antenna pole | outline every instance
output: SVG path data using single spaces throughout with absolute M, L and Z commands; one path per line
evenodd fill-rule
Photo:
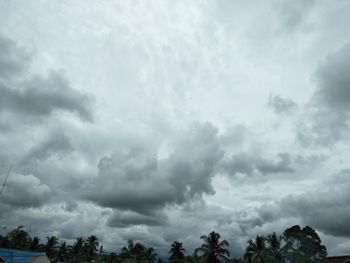
M 13 166 L 11 165 L 13 164 L 11 164 L 5 178 L 4 182 L 1 187 L 0 194 L 1 195 L 6 184 L 7 180 L 9 176 Z

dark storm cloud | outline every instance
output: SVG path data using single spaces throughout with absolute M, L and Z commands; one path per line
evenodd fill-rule
M 347 44 L 337 52 L 330 55 L 314 74 L 318 85 L 318 89 L 315 93 L 310 102 L 310 117 L 305 121 L 299 123 L 297 136 L 302 145 L 307 146 L 314 145 L 331 146 L 340 140 L 348 138 L 349 123 L 350 117 L 350 44 Z
M 263 174 L 263 175 L 277 173 L 289 173 L 294 172 L 294 170 L 291 165 L 292 165 L 291 156 L 287 153 L 281 153 L 277 154 L 277 160 L 272 160 L 266 159 L 254 154 L 244 153 L 237 153 L 239 154 L 231 155 L 230 159 L 226 160 L 223 166 L 224 171 L 230 175 L 234 175 L 238 173 L 244 174 L 250 176 L 257 172 Z
M 157 176 L 157 162 L 155 153 L 149 151 L 145 149 L 136 149 L 123 153 L 116 153 L 112 156 L 102 158 L 98 166 L 99 172 L 98 178 L 89 186 L 88 193 L 89 198 L 102 206 L 124 209 L 131 209 L 144 212 L 162 207 L 166 203 L 176 198 L 174 190 L 166 181 Z M 96 189 L 105 189 L 102 193 Z
M 125 153 L 117 152 L 110 157 L 106 157 L 101 160 L 99 166 L 99 174 L 95 180 L 85 187 L 86 197 L 102 206 L 133 211 L 147 216 L 151 215 L 155 211 L 163 208 L 168 204 L 181 204 L 197 196 L 200 197 L 204 194 L 213 194 L 214 190 L 211 181 L 216 172 L 216 166 L 218 162 L 222 157 L 223 153 L 220 147 L 216 128 L 208 123 L 202 124 L 193 124 L 188 130 L 181 132 L 174 142 L 174 148 L 168 157 L 160 160 L 157 159 L 155 152 L 148 149 L 138 149 L 129 151 Z M 98 189 L 105 189 L 100 193 Z M 143 217 L 145 222 L 148 217 Z
M 278 95 L 270 95 L 268 101 L 268 105 L 276 114 L 280 114 L 287 113 L 296 108 L 297 106 L 297 104 L 292 100 L 288 98 L 284 98 Z
M 107 224 L 112 227 L 123 227 L 121 228 L 138 225 L 159 226 L 164 226 L 167 222 L 167 218 L 166 214 L 162 213 L 156 213 L 148 215 L 146 215 L 131 211 L 123 211 L 118 210 L 114 211 L 113 215 L 109 217 Z
M 45 77 L 38 75 L 28 75 L 31 58 L 23 49 L 18 47 L 14 41 L 4 38 L 0 36 L 0 109 L 3 113 L 18 114 L 22 117 L 32 118 L 36 118 L 44 116 L 48 116 L 57 111 L 64 111 L 76 113 L 84 120 L 92 121 L 91 105 L 91 98 L 71 88 L 69 83 L 65 78 L 61 72 L 56 71 L 52 71 Z
M 71 88 L 66 80 L 57 72 L 52 72 L 46 77 L 34 77 L 19 84 L 20 88 L 12 88 L 5 84 L 0 84 L 0 110 L 7 112 L 19 114 L 26 117 L 33 118 L 50 115 L 54 112 L 59 110 L 77 113 L 83 120 L 91 121 L 92 117 L 90 109 L 91 105 L 88 97 Z
M 264 205 L 257 210 L 258 214 L 257 219 L 259 219 L 265 223 L 270 222 L 274 222 L 283 218 L 298 218 L 303 224 L 312 226 L 323 232 L 323 233 L 341 237 L 350 237 L 349 221 L 350 215 L 350 199 L 349 190 L 350 186 L 349 182 L 350 170 L 347 169 L 340 172 L 324 182 L 327 186 L 322 189 L 311 189 L 310 191 L 300 195 L 289 195 L 276 202 L 272 205 Z

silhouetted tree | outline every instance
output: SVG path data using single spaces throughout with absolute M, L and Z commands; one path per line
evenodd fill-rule
M 121 256 L 123 259 L 127 259 L 135 262 L 140 262 L 143 260 L 145 260 L 145 254 L 146 248 L 140 243 L 135 243 L 131 240 L 129 240 L 127 244 L 127 246 L 123 247 L 122 250 Z
M 204 261 L 203 257 L 199 256 L 196 252 L 195 250 L 194 253 L 192 255 L 188 256 L 186 256 L 186 262 L 191 263 L 204 263 Z
M 183 247 L 182 243 L 178 242 L 179 241 L 175 241 L 171 244 L 171 248 L 169 252 L 170 255 L 169 260 L 172 263 L 179 263 L 184 262 L 185 256 L 185 250 Z
M 281 251 L 282 242 L 282 238 L 281 236 L 277 236 L 277 235 L 275 232 L 267 236 L 266 241 L 267 245 L 267 249 L 269 257 L 269 262 L 276 263 L 283 263 L 284 261 Z
M 71 247 L 72 246 L 67 246 L 67 244 L 65 241 L 61 243 L 58 250 L 58 256 L 57 254 L 58 260 L 59 261 L 63 262 L 66 261 L 68 258 L 68 252 L 70 251 Z
M 223 261 L 228 261 L 229 259 L 229 252 L 227 248 L 230 244 L 225 240 L 220 241 L 220 234 L 213 231 L 207 236 L 204 235 L 200 237 L 204 242 L 201 246 L 201 247 L 196 249 L 196 252 L 199 252 L 203 256 L 207 263 L 219 263 Z
M 90 236 L 89 236 L 85 242 L 84 246 L 86 253 L 87 262 L 89 262 L 89 263 L 95 258 L 96 254 L 99 244 L 98 238 L 96 236 L 92 235 Z
M 47 238 L 47 242 L 45 246 L 45 252 L 50 260 L 55 258 L 56 254 L 55 247 L 58 243 L 58 238 L 55 236 L 48 236 Z
M 327 256 L 327 252 L 326 247 L 321 244 L 321 240 L 315 230 L 308 226 L 301 229 L 299 225 L 295 225 L 285 230 L 283 234 L 284 240 L 286 244 L 281 250 L 283 256 L 288 262 L 293 263 L 316 263 L 323 262 Z
M 155 263 L 157 260 L 157 253 L 155 253 L 155 251 L 152 247 L 148 247 L 150 248 L 145 249 L 145 258 L 147 262 L 148 263 Z
M 245 254 L 245 258 L 248 262 L 255 263 L 264 263 L 268 262 L 268 256 L 265 244 L 265 237 L 261 236 L 258 235 L 255 240 L 256 241 L 250 240 L 248 242 L 248 246 L 246 249 Z
M 6 237 L 7 237 L 8 243 L 8 247 L 18 249 L 27 249 L 29 248 L 31 239 L 28 233 L 25 231 L 23 226 L 18 226 L 17 228 L 9 232 Z
M 75 242 L 72 246 L 71 251 L 71 257 L 73 262 L 75 263 L 80 262 L 82 257 L 83 257 L 83 252 L 84 240 L 82 237 L 78 237 Z
M 31 239 L 30 243 L 29 248 L 31 251 L 45 251 L 45 245 L 41 244 L 40 242 L 40 238 L 36 236 L 32 239 Z

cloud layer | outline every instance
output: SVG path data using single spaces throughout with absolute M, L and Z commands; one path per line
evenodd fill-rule
M 348 187 L 350 90 L 350 33 L 349 29 L 350 5 L 345 1 L 330 3 L 314 1 L 295 1 L 288 3 L 220 0 L 216 2 L 205 1 L 189 3 L 185 1 L 167 2 L 161 1 L 124 3 L 108 2 L 62 1 L 52 3 L 13 1 L 0 9 L 0 178 L 3 182 L 9 166 L 14 166 L 0 199 L 0 224 L 2 231 L 21 225 L 44 237 L 53 233 L 69 241 L 78 236 L 96 234 L 108 250 L 117 250 L 130 238 L 154 246 L 165 258 L 172 240 L 181 240 L 189 252 L 200 244 L 199 236 L 216 229 L 230 242 L 233 255 L 240 256 L 249 238 L 283 229 L 295 224 L 308 224 L 318 230 L 331 255 L 349 252 L 350 234 L 346 227 L 350 214 Z

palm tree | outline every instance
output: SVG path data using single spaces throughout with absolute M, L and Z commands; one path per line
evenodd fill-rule
M 255 240 L 255 243 L 253 240 L 249 240 L 248 242 L 248 246 L 246 249 L 245 256 L 245 260 L 246 258 L 248 262 L 255 263 L 266 263 L 268 262 L 267 257 L 265 242 L 265 238 L 262 236 L 260 236 L 258 235 Z
M 219 263 L 223 261 L 228 261 L 229 259 L 229 252 L 227 248 L 229 245 L 228 241 L 224 240 L 220 241 L 220 234 L 213 231 L 207 236 L 204 235 L 200 237 L 204 242 L 201 246 L 201 247 L 196 249 L 196 252 L 198 252 L 202 254 L 205 259 L 207 263 Z
M 33 251 L 43 251 L 45 250 L 45 246 L 42 244 L 40 244 L 40 238 L 37 236 L 35 236 L 31 241 L 29 247 L 30 250 Z
M 122 258 L 127 259 L 134 261 L 139 262 L 145 258 L 145 254 L 146 248 L 140 243 L 135 243 L 131 240 L 130 239 L 127 243 L 127 246 L 122 248 L 121 254 Z
M 147 261 L 147 263 L 155 263 L 157 259 L 157 253 L 155 253 L 155 251 L 152 247 L 148 247 L 150 248 L 145 249 L 145 257 Z
M 170 256 L 169 260 L 173 263 L 179 263 L 183 262 L 185 258 L 185 253 L 184 255 L 185 250 L 182 245 L 183 244 L 177 241 L 175 241 L 171 244 L 171 248 L 169 252 Z
M 267 238 L 266 241 L 268 245 L 268 252 L 271 257 L 274 261 L 275 262 L 284 262 L 283 257 L 281 251 L 282 238 L 281 236 L 277 236 L 275 232 L 267 236 Z
M 67 256 L 68 253 L 71 247 L 72 246 L 67 246 L 67 245 L 65 241 L 61 243 L 59 247 L 58 254 L 58 261 L 64 262 L 66 260 Z
M 71 248 L 71 254 L 73 258 L 73 262 L 76 263 L 81 261 L 80 258 L 83 251 L 84 241 L 85 240 L 81 237 L 80 237 L 76 239 L 76 241 Z
M 98 238 L 96 236 L 92 235 L 90 236 L 89 236 L 85 242 L 84 246 L 85 246 L 87 258 L 87 262 L 89 262 L 90 263 L 93 258 L 95 257 L 99 244 Z
M 49 259 L 53 259 L 55 256 L 55 246 L 56 246 L 58 242 L 58 238 L 55 236 L 48 236 L 47 238 L 47 242 L 45 246 L 45 251 Z

